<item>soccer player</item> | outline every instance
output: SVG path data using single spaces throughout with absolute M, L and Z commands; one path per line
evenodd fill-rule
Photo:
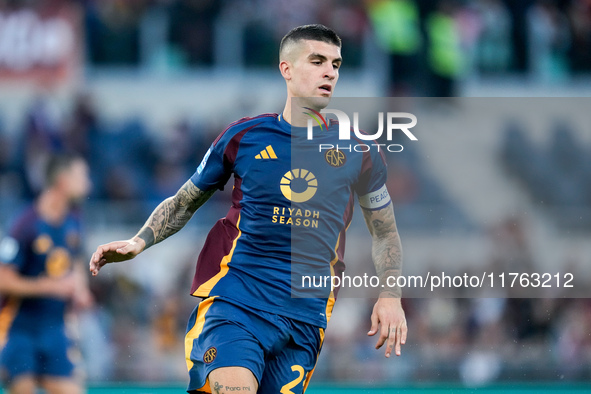
M 64 317 L 70 301 L 78 307 L 90 306 L 92 300 L 82 262 L 82 244 L 79 219 L 72 211 L 73 205 L 85 197 L 89 191 L 90 185 L 87 165 L 83 159 L 75 155 L 63 154 L 51 157 L 48 162 L 46 174 L 46 185 L 35 203 L 22 214 L 9 233 L 0 243 L 0 363 L 0 369 L 11 394 L 34 394 L 38 383 L 49 393 L 76 394 L 81 392 L 80 385 L 73 376 L 74 366 L 68 357 L 69 341 L 66 335 Z
M 287 99 L 282 114 L 266 114 L 233 122 L 213 143 L 195 173 L 174 196 L 162 201 L 133 239 L 100 245 L 90 260 L 90 270 L 95 276 L 105 264 L 128 260 L 179 231 L 205 202 L 233 176 L 232 206 L 225 218 L 219 220 L 210 231 L 198 260 L 191 295 L 203 298 L 189 319 L 185 343 L 190 380 L 188 393 L 304 393 L 311 377 L 324 339 L 324 330 L 331 315 L 336 295 L 328 290 L 325 297 L 306 297 L 306 289 L 293 285 L 292 274 L 319 273 L 338 276 L 344 269 L 343 256 L 346 229 L 351 220 L 356 193 L 372 237 L 372 255 L 377 272 L 384 285 L 388 276 L 399 276 L 401 268 L 401 247 L 391 202 L 385 187 L 386 169 L 383 157 L 375 151 L 362 153 L 333 150 L 330 155 L 318 152 L 318 142 L 338 144 L 337 124 L 333 123 L 314 141 L 307 141 L 305 132 L 306 120 L 303 107 L 292 111 L 292 99 L 302 100 L 301 106 L 317 112 L 328 104 L 338 80 L 341 61 L 341 40 L 333 30 L 321 25 L 306 25 L 293 29 L 283 39 L 280 46 L 280 71 L 287 84 Z M 399 355 L 407 333 L 406 321 L 400 302 L 400 289 L 385 286 L 372 311 L 370 335 L 380 334 L 375 348 L 386 344 L 386 358 L 394 351 Z M 308 154 L 293 151 L 295 144 Z

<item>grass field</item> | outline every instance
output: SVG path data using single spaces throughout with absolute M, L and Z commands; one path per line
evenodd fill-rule
M 319 384 L 312 386 L 307 390 L 306 394 L 420 394 L 468 394 L 472 393 L 485 394 L 508 394 L 531 393 L 541 394 L 576 393 L 591 393 L 591 382 L 587 384 L 579 383 L 575 384 L 563 383 L 526 383 L 500 384 L 477 388 L 469 388 L 455 384 L 436 384 L 389 387 L 362 387 Z M 92 387 L 88 388 L 88 394 L 172 394 L 185 392 L 185 387 L 181 385 L 173 385 L 151 386 L 138 384 L 134 385 L 124 383 Z M 7 393 L 1 389 L 0 393 Z
M 467 388 L 460 385 L 451 384 L 447 385 L 442 384 L 417 385 L 393 387 L 362 387 L 319 384 L 310 387 L 306 394 L 393 394 L 439 394 L 448 393 L 467 394 L 471 393 L 488 394 L 507 394 L 530 393 L 543 394 L 574 393 L 591 393 L 591 383 L 587 384 L 531 383 L 520 383 L 518 384 L 501 384 L 478 388 Z M 122 385 L 94 387 L 89 389 L 88 394 L 168 394 L 185 392 L 185 387 L 180 385 L 155 387 Z

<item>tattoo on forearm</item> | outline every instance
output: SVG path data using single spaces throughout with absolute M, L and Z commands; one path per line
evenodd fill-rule
M 372 223 L 373 228 L 377 228 L 383 225 L 384 222 L 382 220 L 376 219 L 377 220 L 373 220 Z
M 153 230 L 145 225 L 140 230 L 137 235 L 137 237 L 143 239 L 145 243 L 146 247 L 145 246 L 146 249 L 154 244 L 154 234 Z
M 197 209 L 204 204 L 215 191 L 202 191 L 198 188 L 189 179 L 181 188 L 176 195 L 165 200 L 160 204 L 156 208 L 140 231 L 138 232 L 137 236 L 145 241 L 146 245 L 146 249 L 151 246 L 164 240 L 182 229 L 191 218 Z
M 401 289 L 398 287 L 388 287 L 387 282 L 388 277 L 397 277 L 401 274 L 402 264 L 402 249 L 398 232 L 396 226 L 393 209 L 391 205 L 380 210 L 374 211 L 363 209 L 365 219 L 373 239 L 372 250 L 372 255 L 377 274 L 383 286 L 382 296 L 401 298 Z

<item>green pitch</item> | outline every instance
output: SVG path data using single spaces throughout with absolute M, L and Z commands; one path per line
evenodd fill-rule
M 574 393 L 579 394 L 591 392 L 591 384 L 575 383 L 571 384 L 549 383 L 527 383 L 500 384 L 479 388 L 468 388 L 455 384 L 442 384 L 414 385 L 394 387 L 367 387 L 320 384 L 311 386 L 305 394 L 445 394 L 520 394 L 524 393 L 531 394 L 553 394 Z M 185 392 L 185 387 L 181 385 L 151 386 L 145 385 L 132 385 L 125 383 L 91 387 L 88 390 L 88 394 L 177 394 Z M 1 394 L 7 392 L 0 389 Z
M 565 384 L 549 383 L 545 384 L 535 383 L 521 383 L 517 384 L 501 384 L 478 388 L 468 388 L 455 384 L 441 384 L 415 385 L 395 387 L 363 387 L 322 384 L 312 385 L 305 394 L 445 394 L 455 393 L 460 394 L 517 394 L 521 393 L 542 394 L 575 393 L 579 394 L 591 392 L 591 384 Z M 184 386 L 170 386 L 154 388 L 137 386 L 115 385 L 108 387 L 97 387 L 89 389 L 88 394 L 168 394 L 185 392 Z

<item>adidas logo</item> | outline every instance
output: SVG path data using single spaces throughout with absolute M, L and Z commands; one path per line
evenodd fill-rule
M 276 159 L 278 158 L 275 153 L 271 145 L 268 145 L 265 149 L 255 156 L 255 159 Z

